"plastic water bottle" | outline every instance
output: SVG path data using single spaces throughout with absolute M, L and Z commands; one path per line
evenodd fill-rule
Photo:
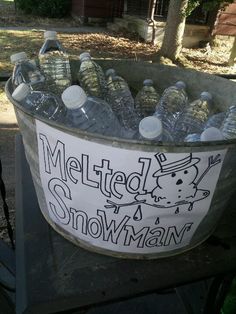
M 205 126 L 205 130 L 206 129 L 210 127 L 215 127 L 219 129 L 220 129 L 224 120 L 226 116 L 226 112 L 219 112 L 221 113 L 214 114 L 211 116 L 209 118 L 206 122 Z
M 139 124 L 139 138 L 141 139 L 145 139 L 157 142 L 160 141 L 168 142 L 172 142 L 173 138 L 169 132 L 163 128 L 161 120 L 154 116 L 149 116 L 142 119 Z
M 225 139 L 231 139 L 236 138 L 236 105 L 230 106 L 226 113 L 226 116 L 222 124 L 221 129 L 222 134 Z
M 24 52 L 21 52 L 11 55 L 10 59 L 12 64 L 14 64 L 14 67 L 12 75 L 12 84 L 14 89 L 19 85 L 22 83 L 25 83 L 29 85 L 32 89 L 37 90 L 41 90 L 44 88 L 44 84 L 45 78 L 36 65 L 37 64 L 33 61 L 28 59 L 27 54 Z
M 181 81 L 177 81 L 176 84 L 165 89 L 156 108 L 156 113 L 154 114 L 160 114 L 164 119 L 168 119 L 172 125 L 178 117 L 180 112 L 182 112 L 185 108 L 188 102 L 188 98 L 187 94 L 185 90 L 186 88 L 186 84 Z
M 84 90 L 88 96 L 99 97 L 97 98 L 105 99 L 106 93 L 106 81 L 105 76 L 102 69 L 100 65 L 99 65 L 94 61 L 92 60 L 90 55 L 87 51 L 79 55 L 79 57 L 81 62 L 77 77 L 78 77 L 79 83 Z
M 195 133 L 191 134 L 189 134 L 184 138 L 184 142 L 196 142 L 201 141 L 200 136 L 201 138 L 201 134 Z
M 114 73 L 114 74 L 109 77 L 107 81 L 108 82 L 107 87 L 107 100 L 113 111 L 116 115 L 122 126 L 127 130 L 132 130 L 136 132 L 138 130 L 138 126 L 141 119 L 135 111 L 134 106 L 134 100 L 130 91 L 128 85 L 123 78 L 119 76 Z
M 60 121 L 65 114 L 65 107 L 61 100 L 59 99 L 53 94 L 49 92 L 41 91 L 37 91 L 31 90 L 29 86 L 25 83 L 21 83 L 14 91 L 12 94 L 12 97 L 21 104 L 24 108 L 32 113 L 36 114 L 45 118 L 52 120 Z
M 186 142 L 195 142 L 202 141 L 200 142 L 207 141 L 217 141 L 225 139 L 223 138 L 223 134 L 222 133 L 218 128 L 214 127 L 210 127 L 206 129 L 200 134 L 196 133 L 187 135 L 185 139 L 183 140 Z
M 132 96 L 130 89 L 128 84 L 124 78 L 118 75 L 117 74 L 115 70 L 116 69 L 111 68 L 107 70 L 105 74 L 107 83 L 107 85 L 111 84 L 118 89 L 122 89 L 123 90 L 127 89 L 131 96 Z M 114 82 L 113 79 L 115 76 L 116 80 Z M 132 98 L 131 102 L 134 103 L 134 101 Z M 117 85 L 117 86 L 115 85 L 116 83 Z
M 199 133 L 201 133 L 204 129 L 205 124 L 208 119 L 210 111 L 210 105 L 212 98 L 211 94 L 207 92 L 202 92 L 199 99 L 195 100 L 188 105 L 185 109 L 180 115 L 176 122 L 174 129 L 175 135 L 175 139 L 180 141 L 184 139 L 188 134 Z
M 63 90 L 67 87 L 71 85 L 71 73 L 69 59 L 61 44 L 57 38 L 57 33 L 54 31 L 45 31 L 44 34 L 45 41 L 39 52 L 39 58 L 40 66 L 45 76 L 48 87 L 48 91 L 49 90 L 57 94 L 61 94 Z
M 76 85 L 72 85 L 65 90 L 62 94 L 62 99 L 64 103 L 67 108 L 67 112 L 65 118 L 64 123 L 68 126 L 81 129 L 89 132 L 120 137 L 121 127 L 115 115 L 109 105 L 104 101 L 98 98 L 87 96 L 85 92 L 81 87 Z
M 107 70 L 105 74 L 106 75 L 107 87 L 107 97 L 106 97 L 108 102 L 112 102 L 114 94 L 113 95 L 113 91 L 119 91 L 119 93 L 122 93 L 130 107 L 134 110 L 134 100 L 128 84 L 124 78 L 118 75 L 117 75 L 116 71 L 112 68 L 111 68 Z M 120 108 L 116 109 L 119 110 L 119 109 Z
M 143 117 L 152 115 L 155 111 L 155 109 L 159 101 L 160 97 L 153 85 L 153 81 L 151 79 L 147 79 L 143 81 L 143 85 L 142 89 L 138 92 L 135 98 L 135 108 L 138 113 Z

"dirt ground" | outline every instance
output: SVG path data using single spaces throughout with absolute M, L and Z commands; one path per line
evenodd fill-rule
M 145 60 L 154 61 L 160 47 L 144 43 L 136 34 L 106 32 L 101 34 L 60 34 L 62 40 L 67 51 L 73 55 L 77 55 L 82 51 L 90 51 L 94 57 L 105 58 L 129 58 L 137 60 Z M 14 196 L 15 183 L 15 164 L 14 141 L 15 135 L 18 131 L 15 117 L 13 107 L 6 98 L 4 94 L 4 83 L 0 83 L 0 156 L 3 166 L 3 178 L 6 184 L 7 196 L 7 200 L 10 211 L 12 224 L 14 224 L 15 211 Z M 211 49 L 207 48 L 183 49 L 182 56 L 178 65 L 188 68 L 192 68 L 209 73 L 236 74 L 236 66 L 228 66 L 228 60 L 233 39 L 226 37 L 216 39 L 215 46 Z M 7 26 L 29 26 L 33 27 L 41 25 L 45 28 L 67 26 L 65 27 L 79 26 L 71 18 L 63 19 L 45 19 L 26 16 L 19 12 L 15 12 L 13 2 L 4 1 L 0 0 L 0 27 Z M 6 225 L 1 206 L 0 207 L 0 237 L 8 242 L 6 229 Z M 169 59 L 161 58 L 160 62 L 166 64 L 175 66 Z M 1 59 L 1 51 L 0 53 L 0 61 Z

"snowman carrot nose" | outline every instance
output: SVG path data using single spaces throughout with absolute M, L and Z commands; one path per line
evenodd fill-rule
M 178 179 L 178 182 L 177 180 L 176 185 L 179 185 L 183 183 L 182 179 Z

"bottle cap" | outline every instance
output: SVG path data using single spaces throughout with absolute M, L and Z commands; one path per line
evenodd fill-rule
M 13 99 L 15 99 L 17 101 L 22 101 L 29 93 L 31 89 L 30 88 L 27 84 L 23 83 L 22 83 L 20 84 L 19 84 L 13 92 L 12 95 Z
M 23 61 L 28 59 L 27 54 L 24 52 L 21 52 L 14 54 L 10 56 L 10 60 L 12 64 L 13 62 L 13 64 L 19 61 Z
M 161 120 L 154 116 L 149 116 L 142 119 L 139 124 L 139 132 L 142 137 L 148 139 L 154 139 L 159 136 L 162 132 L 162 124 Z
M 79 55 L 80 62 L 81 61 L 88 59 L 91 59 L 91 57 L 90 53 L 86 52 L 82 53 Z
M 145 79 L 143 82 L 143 85 L 146 86 L 152 86 L 153 84 L 153 80 L 149 79 Z
M 36 60 L 29 60 L 29 63 L 33 65 L 35 67 L 37 67 L 37 63 Z
M 201 141 L 213 141 L 222 140 L 224 139 L 222 133 L 219 129 L 214 127 L 212 127 L 205 129 L 201 134 L 201 138 L 200 136 Z
M 212 100 L 212 94 L 208 92 L 205 91 L 200 94 L 200 95 L 202 99 L 210 101 Z
M 67 108 L 70 109 L 76 109 L 80 107 L 86 102 L 87 98 L 87 96 L 83 89 L 80 86 L 76 85 L 72 85 L 64 90 L 61 96 L 62 100 Z
M 235 113 L 236 111 L 236 105 L 231 105 L 228 110 L 228 112 Z
M 55 31 L 45 31 L 44 34 L 44 39 L 49 39 L 53 40 L 57 39 L 57 32 Z
M 175 85 L 178 89 L 186 89 L 186 84 L 182 81 L 177 81 Z
M 108 69 L 105 73 L 106 77 L 113 76 L 117 75 L 116 74 L 116 71 L 112 68 Z

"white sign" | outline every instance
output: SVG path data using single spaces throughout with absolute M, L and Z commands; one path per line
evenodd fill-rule
M 170 153 L 146 152 L 117 148 L 80 139 L 57 130 L 39 121 L 36 121 L 39 154 L 40 174 L 50 217 L 58 225 L 77 238 L 94 246 L 120 252 L 147 254 L 171 251 L 188 245 L 197 228 L 209 209 L 226 151 L 222 150 L 194 153 Z

